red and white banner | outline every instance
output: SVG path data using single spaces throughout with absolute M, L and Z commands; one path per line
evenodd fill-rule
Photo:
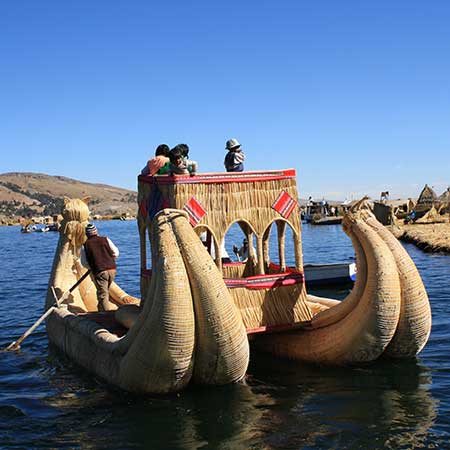
M 188 213 L 190 222 L 193 227 L 197 225 L 202 219 L 206 215 L 206 211 L 197 199 L 193 196 L 184 206 L 184 210 Z
M 276 200 L 271 207 L 286 219 L 288 218 L 297 204 L 297 201 L 292 198 L 286 191 L 282 191 Z

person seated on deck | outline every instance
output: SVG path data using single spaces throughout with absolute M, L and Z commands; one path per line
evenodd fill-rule
M 239 262 L 246 262 L 248 259 L 249 248 L 248 244 L 248 240 L 245 238 L 243 240 L 243 245 L 239 249 L 235 244 L 233 247 L 233 251 L 237 257 Z
M 237 139 L 232 138 L 226 142 L 226 149 L 229 151 L 225 157 L 224 164 L 227 172 L 240 172 L 244 171 L 244 167 L 243 163 L 245 159 L 245 155 L 241 148 L 241 146 Z
M 183 159 L 183 154 L 187 154 L 188 154 L 189 150 L 187 146 L 187 153 L 185 148 L 182 146 L 186 144 L 180 144 L 173 148 L 169 153 L 170 164 L 169 169 L 169 175 L 188 175 L 195 176 L 197 171 L 198 166 L 196 161 L 188 160 L 190 159 Z
M 151 158 L 141 172 L 141 175 L 148 175 L 152 176 L 157 175 L 164 175 L 168 173 L 170 161 L 168 156 L 170 151 L 169 147 L 165 144 L 160 144 L 157 148 L 155 152 L 155 157 Z
M 81 259 L 84 265 L 88 264 L 92 272 L 97 289 L 98 311 L 106 311 L 115 310 L 116 308 L 109 300 L 109 289 L 116 275 L 116 259 L 119 255 L 119 251 L 109 238 L 100 236 L 99 237 L 97 229 L 94 224 L 88 224 L 85 230 L 87 239 L 82 250 Z

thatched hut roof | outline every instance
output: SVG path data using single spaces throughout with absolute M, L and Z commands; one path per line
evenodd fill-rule
M 430 205 L 437 200 L 437 196 L 433 189 L 429 186 L 426 184 L 422 190 L 419 196 L 417 203 L 417 205 Z
M 450 202 L 450 187 L 449 187 L 439 196 L 438 200 L 443 203 L 447 203 Z

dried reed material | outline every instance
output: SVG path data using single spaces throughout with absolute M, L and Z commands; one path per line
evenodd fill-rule
M 50 287 L 54 286 L 56 292 L 59 297 L 78 281 L 79 277 L 76 262 L 79 259 L 81 246 L 84 243 L 85 237 L 84 229 L 88 222 L 89 215 L 89 211 L 86 200 L 64 198 L 63 220 L 49 280 L 45 305 L 47 310 L 55 301 Z M 79 288 L 71 293 L 64 303 L 71 310 L 75 312 L 85 312 L 88 310 L 79 291 Z M 87 286 L 91 280 L 88 277 L 83 283 L 83 287 Z
M 306 291 L 303 284 L 294 284 L 296 285 L 281 286 L 270 289 L 257 289 L 235 288 L 229 290 L 233 298 L 235 304 L 239 310 L 246 329 L 252 329 L 267 326 L 296 323 L 297 322 L 308 321 L 312 318 L 312 314 L 306 303 Z
M 414 263 L 409 255 L 396 238 L 384 227 L 380 224 L 370 212 L 366 211 L 367 217 L 366 221 L 378 234 L 388 246 L 395 258 L 400 278 L 401 292 L 402 299 L 400 317 L 396 332 L 394 336 L 386 349 L 385 354 L 391 357 L 400 358 L 410 358 L 416 356 L 423 348 L 428 340 L 431 330 L 431 309 L 426 291 L 420 275 Z
M 330 325 L 341 320 L 355 308 L 362 297 L 367 281 L 367 263 L 363 249 L 356 235 L 352 232 L 345 221 L 343 225 L 344 231 L 350 236 L 356 254 L 357 274 L 356 281 L 352 290 L 344 300 L 335 306 L 314 316 L 311 322 L 312 328 L 318 328 Z
M 110 287 L 109 291 L 110 299 L 113 302 L 117 305 L 124 305 L 133 304 L 137 305 L 140 303 L 140 299 L 137 298 L 126 293 L 120 286 L 113 282 Z
M 416 221 L 415 224 L 422 224 L 439 223 L 443 223 L 448 222 L 448 217 L 439 213 L 433 205 L 430 210 L 423 216 Z
M 423 224 L 419 225 L 415 224 L 411 225 L 405 225 L 391 229 L 391 232 L 400 240 L 413 243 L 418 247 L 427 252 L 437 252 L 450 253 L 450 223 L 440 223 L 438 224 Z
M 137 321 L 124 339 L 130 341 L 130 346 L 123 358 L 119 382 L 120 386 L 130 391 L 137 390 L 162 393 L 180 390 L 189 382 L 192 373 L 195 335 L 195 325 L 193 305 L 188 275 L 173 232 L 173 221 L 178 219 L 172 214 L 161 213 L 157 216 L 153 222 L 156 262 L 149 292 L 154 300 L 144 302 L 143 310 Z
M 320 303 L 313 301 L 308 301 L 307 299 L 306 304 L 310 310 L 313 317 L 318 314 L 329 309 L 330 307 L 331 306 L 326 306 Z
M 188 222 L 179 210 L 170 214 L 179 214 L 170 222 L 188 272 L 194 303 L 196 323 L 196 349 L 193 379 L 198 383 L 207 384 L 224 384 L 238 381 L 244 377 L 247 369 L 249 358 L 249 347 L 245 328 L 239 313 L 232 300 L 221 274 L 205 248 Z
M 355 234 L 363 249 L 367 263 L 367 281 L 365 290 L 354 309 L 337 322 L 325 327 L 294 333 L 255 337 L 255 343 L 261 350 L 292 359 L 303 360 L 319 363 L 335 364 L 339 365 L 374 360 L 381 355 L 391 340 L 396 330 L 400 312 L 401 300 L 400 282 L 395 260 L 388 247 L 373 229 L 357 217 L 350 215 L 345 218 L 347 231 L 351 234 Z
M 166 185 L 167 184 L 158 185 L 164 199 L 171 208 L 181 209 L 194 196 L 208 212 L 198 226 L 205 225 L 214 231 L 216 240 L 220 244 L 223 240 L 227 231 L 232 224 L 239 221 L 247 222 L 257 238 L 262 238 L 267 227 L 275 220 L 284 220 L 294 229 L 294 244 L 299 270 L 302 266 L 301 257 L 300 217 L 297 205 L 287 220 L 282 218 L 271 206 L 284 189 L 295 201 L 298 197 L 295 178 L 287 178 L 280 180 L 245 182 L 198 184 L 183 183 Z M 140 182 L 139 187 L 140 196 L 144 197 L 151 192 L 145 182 Z
M 73 313 L 73 304 L 66 308 L 58 308 L 47 320 L 47 330 L 50 340 L 76 362 L 105 380 L 128 391 L 139 392 L 164 393 L 180 390 L 189 382 L 192 373 L 195 338 L 194 313 L 189 281 L 184 264 L 169 222 L 170 218 L 163 216 L 153 221 L 153 233 L 155 237 L 156 255 L 154 272 L 148 294 L 155 298 L 146 304 L 129 332 L 121 340 L 94 322 Z M 66 236 L 62 232 L 54 261 L 50 284 L 55 283 L 56 290 L 63 291 L 68 283 L 64 277 L 75 277 L 76 273 L 72 270 L 74 253 L 79 254 L 79 248 L 73 249 Z M 120 299 L 127 299 L 126 294 L 118 287 L 113 289 Z
M 239 265 L 235 265 L 229 266 L 231 265 L 223 266 L 222 269 L 222 274 L 224 278 L 241 278 L 244 276 L 244 272 L 246 267 L 246 264 L 241 264 Z

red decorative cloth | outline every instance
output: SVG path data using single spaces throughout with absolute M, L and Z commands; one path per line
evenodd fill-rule
M 184 206 L 184 210 L 188 213 L 190 222 L 193 227 L 197 225 L 205 215 L 206 211 L 197 199 L 193 196 Z
M 293 210 L 297 205 L 297 201 L 292 198 L 286 191 L 282 191 L 271 207 L 286 219 L 290 216 Z

